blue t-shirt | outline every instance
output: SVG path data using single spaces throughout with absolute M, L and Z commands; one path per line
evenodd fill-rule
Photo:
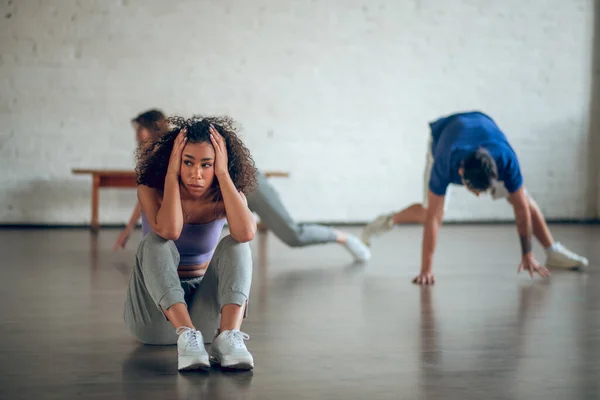
M 432 152 L 434 159 L 428 188 L 434 193 L 441 196 L 445 194 L 449 184 L 463 185 L 458 171 L 462 160 L 470 153 L 481 147 L 485 148 L 494 159 L 498 170 L 498 180 L 503 182 L 510 194 L 516 191 L 522 186 L 523 181 L 518 160 L 516 154 L 510 145 L 505 135 L 490 117 L 480 112 L 467 112 L 447 116 L 430 123 L 432 138 Z

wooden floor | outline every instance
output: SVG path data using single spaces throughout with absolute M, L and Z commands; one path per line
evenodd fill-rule
M 436 286 L 422 288 L 409 283 L 419 268 L 420 227 L 401 228 L 373 242 L 373 258 L 366 266 L 354 265 L 343 247 L 332 245 L 301 249 L 288 249 L 277 239 L 269 235 L 266 254 L 260 254 L 258 240 L 253 245 L 255 268 L 249 316 L 242 329 L 252 337 L 246 344 L 255 357 L 256 369 L 248 373 L 227 373 L 214 369 L 206 373 L 177 373 L 175 347 L 139 346 L 125 331 L 122 315 L 125 290 L 140 235 L 138 231 L 125 252 L 112 253 L 112 245 L 118 230 L 102 230 L 96 238 L 84 230 L 0 230 L 0 278 L 3 283 L 0 298 L 2 321 L 0 328 L 0 399 L 284 399 L 545 399 L 600 399 L 600 226 L 552 226 L 555 238 L 590 259 L 589 273 L 555 272 L 549 282 L 516 273 L 519 261 L 519 244 L 513 224 L 488 226 L 444 226 L 435 260 Z M 535 250 L 539 261 L 545 260 L 539 245 Z

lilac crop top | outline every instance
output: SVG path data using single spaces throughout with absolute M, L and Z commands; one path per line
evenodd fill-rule
M 180 255 L 180 265 L 195 265 L 202 264 L 210 260 L 218 243 L 224 225 L 226 220 L 224 218 L 201 224 L 184 224 L 180 235 L 178 239 L 174 241 Z M 144 237 L 151 229 L 151 228 L 144 213 L 142 213 L 142 233 Z

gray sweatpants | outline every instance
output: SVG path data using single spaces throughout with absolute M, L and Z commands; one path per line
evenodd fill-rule
M 175 344 L 177 340 L 175 329 L 162 312 L 178 302 L 187 304 L 190 315 L 196 329 L 200 330 L 207 344 L 212 341 L 220 322 L 220 311 L 225 304 L 236 304 L 242 307 L 248 300 L 251 286 L 252 272 L 252 259 L 249 243 L 239 243 L 229 235 L 220 240 L 203 278 L 180 279 L 177 273 L 180 257 L 173 241 L 164 239 L 151 231 L 142 240 L 138 246 L 135 265 L 130 278 L 125 304 L 124 317 L 126 325 L 132 335 L 144 344 L 164 345 Z
M 331 228 L 326 226 L 314 224 L 297 224 L 287 211 L 274 187 L 269 182 L 265 175 L 259 172 L 258 175 L 258 186 L 256 190 L 250 193 L 247 197 L 250 210 L 258 214 L 262 223 L 280 239 L 290 247 L 302 247 L 311 245 L 336 242 L 337 237 L 335 231 Z

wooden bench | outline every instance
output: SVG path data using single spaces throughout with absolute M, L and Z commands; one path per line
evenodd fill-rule
M 78 175 L 92 175 L 91 212 L 91 228 L 92 232 L 98 232 L 100 227 L 99 220 L 99 192 L 100 188 L 134 188 L 137 186 L 136 179 L 136 173 L 132 170 L 89 169 L 73 169 L 72 173 Z M 281 171 L 263 171 L 266 177 L 289 177 L 289 173 Z M 259 223 L 258 230 L 263 233 L 268 230 L 265 226 Z

